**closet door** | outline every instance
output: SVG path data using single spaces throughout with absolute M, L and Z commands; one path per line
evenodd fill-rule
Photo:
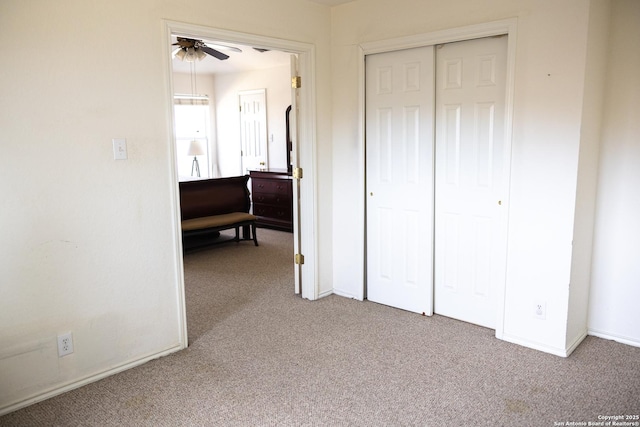
M 436 47 L 436 124 L 435 197 L 435 313 L 495 329 L 497 316 L 496 307 L 498 283 L 504 282 L 506 237 L 505 228 L 506 217 L 501 211 L 500 192 L 503 188 L 504 140 L 505 96 L 507 36 L 446 44 Z
M 433 254 L 433 158 L 434 47 L 424 47 L 366 56 L 366 141 L 367 253 L 367 298 L 372 301 L 418 313 L 432 314 L 433 276 L 432 264 Z

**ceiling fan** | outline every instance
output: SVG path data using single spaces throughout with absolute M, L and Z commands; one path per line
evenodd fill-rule
M 175 57 L 188 62 L 194 62 L 197 60 L 201 60 L 206 57 L 207 54 L 212 56 L 220 60 L 225 60 L 229 58 L 229 56 L 211 47 L 207 44 L 200 40 L 178 37 L 176 43 L 173 43 L 173 46 L 179 46 L 173 53 Z M 233 50 L 231 47 L 224 46 L 224 48 L 229 48 Z

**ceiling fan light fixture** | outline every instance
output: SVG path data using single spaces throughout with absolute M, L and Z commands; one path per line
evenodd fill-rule
M 181 48 L 177 50 L 174 55 L 175 57 L 183 61 L 185 60 L 186 52 L 184 49 Z
M 189 62 L 195 62 L 197 59 L 196 49 L 193 47 L 188 47 L 186 50 L 185 56 L 183 60 Z
M 188 62 L 194 62 L 203 60 L 207 56 L 205 52 L 201 49 L 197 47 L 189 47 L 181 49 L 182 55 L 175 54 L 182 60 Z
M 200 40 L 178 37 L 177 42 L 172 44 L 172 46 L 179 46 L 173 53 L 173 57 L 188 62 L 193 62 L 200 61 L 210 55 L 220 60 L 225 60 L 229 58 L 229 56 L 208 46 L 207 44 Z M 242 52 L 240 49 L 230 46 L 225 46 L 225 48 L 238 52 Z

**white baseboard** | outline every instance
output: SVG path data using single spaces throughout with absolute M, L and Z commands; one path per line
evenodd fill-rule
M 565 358 L 568 357 L 571 352 L 576 347 L 579 342 L 575 344 L 571 350 L 567 349 L 554 347 L 544 344 L 532 341 L 516 336 L 511 335 L 504 333 L 502 337 L 503 340 L 511 343 L 519 345 L 536 350 L 551 354 Z
M 333 294 L 343 297 L 354 299 L 361 301 L 364 301 L 354 294 L 347 292 L 342 291 L 338 289 L 334 289 L 333 292 Z
M 128 362 L 114 368 L 73 381 L 39 393 L 15 402 L 9 404 L 0 408 L 0 416 L 2 416 L 20 409 L 56 396 L 81 387 L 143 364 L 149 361 L 163 357 L 183 349 L 181 344 L 163 351 L 149 355 L 139 359 Z
M 587 336 L 588 335 L 586 330 L 585 330 L 577 337 L 571 345 L 569 345 L 566 351 L 568 356 L 578 347 Z
M 636 347 L 640 347 L 640 340 L 633 338 L 607 332 L 594 329 L 588 329 L 588 335 L 590 335 L 609 340 L 612 340 L 624 344 Z
M 565 349 L 556 348 L 517 337 L 504 334 L 501 339 L 516 344 L 562 357 L 568 357 L 579 345 L 589 335 L 609 340 L 636 347 L 640 347 L 640 342 L 636 339 L 593 329 L 589 329 L 576 338 L 572 344 Z
M 319 299 L 333 294 L 334 293 L 333 290 L 329 290 L 324 292 L 319 293 L 318 298 Z

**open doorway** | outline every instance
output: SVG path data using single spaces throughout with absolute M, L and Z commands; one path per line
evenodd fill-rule
M 299 116 L 297 120 L 299 139 L 293 145 L 292 154 L 286 151 L 286 140 L 283 140 L 281 154 L 270 156 L 270 161 L 278 161 L 278 156 L 285 160 L 290 155 L 294 167 L 305 169 L 304 180 L 300 180 L 293 186 L 294 210 L 293 239 L 295 243 L 293 255 L 304 254 L 305 264 L 293 262 L 299 257 L 291 256 L 291 266 L 296 272 L 296 280 L 300 280 L 302 297 L 312 300 L 318 298 L 315 273 L 316 245 L 314 237 L 315 221 L 313 208 L 316 196 L 314 190 L 315 173 L 313 165 L 315 156 L 314 113 L 312 98 L 314 83 L 311 71 L 313 46 L 289 41 L 195 26 L 181 23 L 166 22 L 166 38 L 169 46 L 177 40 L 177 36 L 210 41 L 214 44 L 225 45 L 239 45 L 260 55 L 277 52 L 297 57 L 300 68 L 300 75 L 308 84 L 290 95 L 287 105 L 300 103 Z M 210 140 L 215 142 L 208 158 L 210 176 L 213 178 L 242 173 L 240 162 L 240 153 L 236 151 L 239 167 L 229 166 L 229 171 L 224 170 L 226 163 L 220 161 L 220 134 L 217 130 L 221 120 L 225 121 L 219 112 L 220 106 L 217 100 L 218 94 L 213 90 L 209 99 L 212 112 Z M 180 214 L 177 166 L 173 170 L 176 217 L 176 255 L 179 268 L 180 292 L 184 298 L 184 277 L 180 223 Z M 171 51 L 167 49 L 167 58 L 170 65 L 168 78 L 170 94 L 173 99 L 179 84 L 174 72 Z M 196 67 L 197 91 L 192 91 L 192 95 L 200 95 L 203 87 Z M 184 333 L 183 345 L 186 346 L 186 315 L 183 301 L 182 306 Z M 288 64 L 289 73 L 285 81 L 291 92 L 291 65 Z M 284 133 L 284 109 L 279 115 Z M 276 140 L 275 132 L 269 132 L 269 140 Z M 176 142 L 173 140 L 172 153 L 177 154 Z M 237 98 L 236 93 L 236 104 L 232 114 L 238 115 Z M 299 195 L 302 191 L 306 197 L 301 202 Z M 172 120 L 175 113 L 172 108 L 171 114 Z M 287 163 L 281 165 L 286 171 Z

